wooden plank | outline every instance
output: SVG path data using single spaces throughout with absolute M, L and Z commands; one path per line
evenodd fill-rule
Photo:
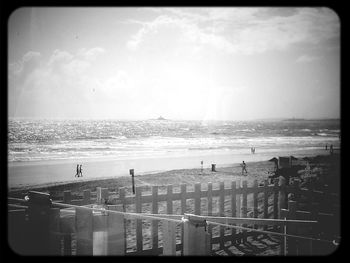
M 255 179 L 253 183 L 253 187 L 256 191 L 253 192 L 253 216 L 254 218 L 258 218 L 258 190 L 257 192 L 258 188 L 258 181 Z M 254 228 L 257 229 L 257 225 L 254 225 Z
M 211 216 L 212 214 L 212 184 L 210 181 L 208 184 L 207 196 L 208 204 L 208 215 Z
M 172 256 L 176 255 L 176 223 L 165 220 L 162 220 L 162 224 L 163 242 L 163 255 L 172 255 Z
M 108 212 L 107 225 L 108 230 L 107 231 L 108 237 L 107 235 L 107 240 L 108 244 L 107 247 L 108 249 L 107 254 L 110 256 L 121 255 L 125 255 L 126 246 L 125 233 L 125 228 L 124 217 L 123 215 L 110 212 Z M 109 205 L 107 210 L 114 211 L 118 211 L 123 212 L 123 206 L 121 205 Z
M 196 215 L 200 215 L 201 213 L 200 209 L 201 207 L 201 201 L 200 197 L 201 185 L 200 183 L 196 183 L 195 186 L 195 197 L 194 199 L 195 203 L 194 208 L 194 212 Z
M 96 213 L 93 217 L 93 255 L 107 255 L 107 249 L 108 245 L 107 238 L 107 218 L 109 217 L 102 213 Z
M 268 218 L 269 218 L 268 212 L 268 208 L 269 204 L 268 205 L 269 193 L 269 188 L 268 190 L 269 183 L 267 179 L 265 180 L 264 181 L 264 193 L 263 210 L 263 215 L 265 219 Z M 269 229 L 268 228 L 268 226 L 266 225 L 262 228 L 265 230 Z
M 152 220 L 152 247 L 153 249 L 157 249 L 158 247 L 158 226 L 159 220 Z M 157 199 L 158 193 L 158 186 L 152 186 L 152 213 L 154 214 L 158 214 L 158 197 Z
M 242 217 L 245 218 L 247 217 L 247 205 L 248 207 L 247 198 L 247 182 L 245 179 L 243 182 L 243 186 L 242 203 Z M 247 242 L 247 231 L 245 230 L 243 230 L 243 242 Z M 244 224 L 241 226 L 246 227 L 247 227 L 247 224 Z
M 142 227 L 142 219 L 136 219 L 136 250 L 138 251 L 142 251 L 143 247 Z M 141 213 L 142 207 L 141 201 L 142 195 L 142 187 L 140 186 L 138 187 L 136 187 L 135 204 L 136 208 L 136 213 Z
M 60 236 L 60 209 L 58 208 L 52 208 L 50 209 L 49 218 L 49 225 L 50 235 L 49 239 L 50 245 L 49 243 L 50 251 L 49 255 L 53 255 L 57 256 L 61 254 L 61 250 L 60 249 L 61 245 Z
M 220 187 L 219 206 L 219 214 L 220 216 L 224 216 L 225 215 L 224 208 L 225 197 L 224 188 L 224 182 L 220 182 Z M 223 237 L 225 234 L 225 227 L 221 226 L 220 227 L 220 237 Z M 224 244 L 223 239 L 220 243 L 220 248 L 222 249 L 224 248 Z
M 231 183 L 231 217 L 236 217 L 236 183 L 237 182 L 233 181 Z M 231 230 L 232 242 L 233 243 L 232 245 L 236 243 L 236 229 L 232 228 Z M 234 225 L 236 225 L 235 223 Z
M 125 193 L 125 187 L 121 187 L 120 189 L 119 187 L 119 198 L 123 207 L 123 212 L 126 212 L 126 206 L 125 208 L 126 203 L 125 198 L 126 194 Z
M 183 216 L 186 212 L 186 184 L 182 184 L 180 185 L 181 189 L 181 193 L 180 191 L 181 197 L 181 213 Z M 184 226 L 182 223 L 181 228 L 181 243 L 183 246 L 184 238 Z M 183 247 L 182 245 L 181 251 L 181 255 L 183 255 Z
M 286 184 L 286 179 L 282 176 L 280 176 L 279 179 L 279 187 L 280 189 L 278 197 L 278 210 L 279 212 L 282 208 L 283 209 L 287 208 L 287 202 L 288 200 L 286 198 L 286 192 L 285 188 Z M 279 215 L 278 217 L 280 217 Z
M 274 183 L 273 194 L 273 218 L 278 219 L 279 217 L 279 206 L 278 202 L 279 190 L 278 182 L 276 179 Z M 278 230 L 277 226 L 275 226 L 274 229 L 276 231 Z
M 171 185 L 167 185 L 167 214 L 173 214 L 173 186 Z
M 89 210 L 81 208 L 76 208 L 76 225 L 77 247 L 76 245 L 77 249 L 76 248 L 77 255 L 93 255 L 93 217 L 92 210 Z

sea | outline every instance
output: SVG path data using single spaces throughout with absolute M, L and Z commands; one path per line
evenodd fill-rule
M 165 157 L 172 157 L 201 156 L 223 154 L 230 154 L 237 155 L 251 153 L 251 147 L 255 147 L 255 153 L 279 152 L 283 153 L 324 148 L 332 144 L 336 148 L 340 148 L 340 119 L 311 120 L 297 119 L 272 120 L 236 121 L 203 121 L 161 120 L 155 119 L 147 120 L 44 120 L 8 119 L 8 163 L 56 160 L 77 160 L 89 158 L 100 159 L 107 158 L 117 160 Z

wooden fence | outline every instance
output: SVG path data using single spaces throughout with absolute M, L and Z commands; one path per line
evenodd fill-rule
M 267 180 L 259 186 L 256 180 L 249 188 L 247 181 L 211 184 L 188 186 L 184 184 L 177 186 L 170 185 L 166 186 L 136 187 L 135 195 L 130 194 L 127 188 L 121 188 L 114 192 L 109 192 L 107 188 L 97 188 L 96 193 L 85 190 L 81 197 L 73 196 L 70 191 L 64 191 L 63 200 L 56 200 L 51 207 L 44 211 L 45 216 L 39 216 L 42 233 L 34 233 L 30 218 L 42 213 L 42 204 L 31 206 L 31 209 L 26 209 L 17 204 L 16 209 L 9 210 L 9 242 L 16 252 L 23 254 L 86 255 L 152 255 L 169 254 L 186 255 L 186 242 L 190 242 L 188 234 L 192 228 L 182 224 L 170 224 L 167 220 L 130 216 L 109 212 L 113 211 L 170 215 L 166 218 L 180 219 L 184 214 L 203 216 L 229 217 L 232 219 L 222 221 L 240 226 L 281 233 L 289 233 L 331 239 L 339 235 L 339 195 L 332 193 L 300 188 L 297 181 L 291 185 L 286 185 L 282 178 L 271 185 Z M 256 232 L 210 225 L 205 230 L 206 236 L 209 255 L 215 250 L 246 242 L 249 235 L 253 235 Z M 320 250 L 318 244 L 302 240 L 281 236 L 279 254 L 310 254 L 310 250 L 317 254 L 331 252 L 332 246 L 327 246 L 327 250 Z M 278 219 L 318 220 L 319 224 L 302 228 L 284 223 Z M 46 246 L 30 248 L 24 244 L 30 241 L 16 236 L 42 237 Z M 59 203 L 96 208 L 96 212 L 82 207 L 59 209 Z M 322 227 L 331 224 L 332 229 L 327 232 Z M 16 203 L 16 199 L 8 199 L 12 203 Z M 202 234 L 194 233 L 191 237 Z M 105 212 L 97 208 L 105 208 Z M 173 235 L 175 239 L 168 238 Z M 113 201 L 113 205 L 107 204 Z M 32 215 L 26 211 L 31 211 Z

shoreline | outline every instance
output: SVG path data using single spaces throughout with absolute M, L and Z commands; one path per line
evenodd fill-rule
M 317 155 L 325 155 L 329 152 L 321 149 L 302 149 L 291 151 L 276 151 L 258 152 L 254 154 L 248 153 L 234 155 L 230 153 L 213 154 L 194 156 L 170 157 L 166 156 L 160 157 L 131 159 L 125 160 L 116 160 L 108 158 L 102 159 L 88 159 L 84 161 L 76 160 L 60 160 L 42 161 L 14 163 L 8 163 L 8 188 L 10 191 L 15 189 L 37 187 L 48 185 L 53 185 L 94 180 L 114 178 L 119 178 L 125 176 L 129 176 L 129 169 L 134 169 L 136 176 L 141 176 L 180 169 L 193 169 L 201 167 L 201 161 L 204 161 L 203 168 L 211 168 L 211 164 L 216 164 L 217 167 L 228 167 L 234 165 L 239 165 L 244 160 L 246 163 L 266 161 L 274 157 L 292 155 L 296 157 L 301 157 Z M 83 164 L 83 177 L 75 178 L 76 163 Z
M 135 186 L 143 186 L 158 185 L 160 186 L 172 184 L 177 185 L 184 183 L 188 185 L 193 185 L 198 182 L 203 183 L 223 181 L 228 182 L 239 180 L 246 180 L 251 182 L 256 178 L 260 183 L 268 178 L 269 172 L 273 171 L 275 163 L 267 161 L 270 159 L 265 159 L 262 161 L 246 161 L 247 164 L 248 176 L 242 176 L 240 163 L 232 163 L 228 165 L 216 165 L 216 172 L 212 172 L 210 167 L 203 167 L 203 173 L 199 165 L 195 168 L 188 168 L 170 169 L 162 171 L 156 171 L 140 173 L 135 173 Z M 62 195 L 64 190 L 70 190 L 73 192 L 81 194 L 83 190 L 89 189 L 94 192 L 98 186 L 102 187 L 106 187 L 113 191 L 121 187 L 131 187 L 131 177 L 128 173 L 124 175 L 116 177 L 106 176 L 94 178 L 75 178 L 75 180 L 56 182 L 52 182 L 44 184 L 35 184 L 8 188 L 8 193 L 18 195 L 30 190 L 49 192 L 55 196 Z M 330 154 L 321 154 L 315 153 L 307 157 L 326 156 Z

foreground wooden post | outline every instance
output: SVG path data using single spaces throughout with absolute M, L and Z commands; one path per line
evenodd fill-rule
M 201 255 L 201 256 L 206 255 L 210 255 L 211 251 L 210 237 L 207 231 L 207 225 L 206 221 L 202 218 L 194 215 L 185 214 L 185 219 L 183 219 L 184 225 L 184 256 Z
M 76 208 L 76 226 L 77 246 L 77 250 L 76 248 L 77 255 L 93 255 L 93 214 L 92 210 L 90 210 L 82 208 Z
M 171 222 L 166 220 L 162 220 L 162 224 L 163 242 L 163 255 L 176 255 L 176 224 L 175 222 Z
M 60 249 L 60 209 L 58 208 L 51 208 L 49 214 L 49 223 L 50 237 L 49 241 L 50 251 L 50 255 L 54 255 L 56 256 L 61 254 Z
M 30 191 L 28 196 L 29 198 L 28 205 L 28 216 L 29 222 L 28 227 L 29 237 L 31 237 L 30 242 L 27 243 L 28 249 L 28 253 L 32 255 L 50 255 L 50 223 L 49 219 L 51 204 L 50 194 L 33 191 Z
M 107 218 L 108 218 L 104 212 L 98 212 L 94 215 L 93 213 L 93 239 L 92 243 L 93 249 L 93 255 L 107 255 L 107 230 L 108 232 L 107 225 Z
M 296 239 L 291 237 L 287 237 L 287 245 L 288 255 L 294 256 L 297 255 L 297 241 Z M 296 219 L 297 202 L 293 201 L 289 201 L 288 204 L 288 215 L 287 219 L 291 220 Z M 288 225 L 287 226 L 287 234 L 296 235 L 297 233 L 297 228 L 294 224 L 290 224 Z
M 125 231 L 124 216 L 121 214 L 112 213 L 108 213 L 107 224 L 107 231 L 108 237 L 107 235 L 108 249 L 107 254 L 110 255 L 124 255 L 126 250 Z M 109 205 L 108 210 L 114 211 L 118 211 L 123 212 L 123 208 L 122 205 Z
M 27 243 L 26 245 L 28 239 L 26 234 L 25 232 L 27 228 L 26 226 L 25 217 L 26 211 L 23 209 L 19 210 L 9 210 L 8 213 L 8 244 L 11 249 L 16 253 L 20 255 L 25 255 L 28 253 L 27 250 Z

